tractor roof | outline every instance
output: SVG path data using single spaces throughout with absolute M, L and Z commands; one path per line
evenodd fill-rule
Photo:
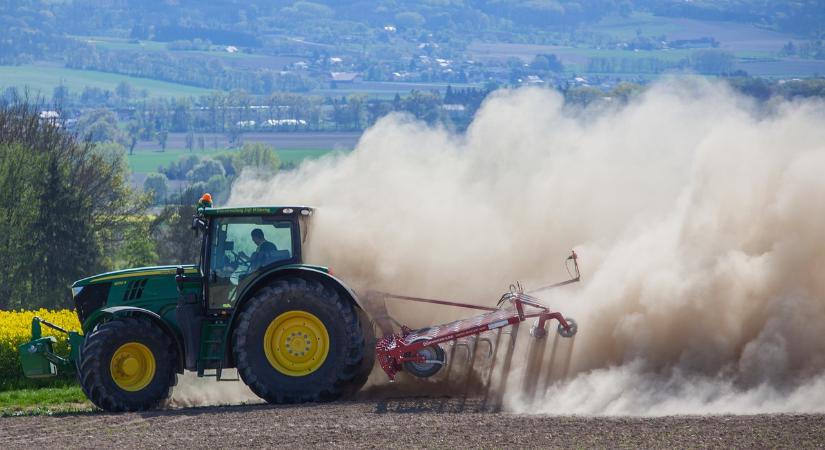
M 270 215 L 296 215 L 311 216 L 314 210 L 312 207 L 304 206 L 239 206 L 237 207 L 203 208 L 199 210 L 204 216 L 247 216 Z

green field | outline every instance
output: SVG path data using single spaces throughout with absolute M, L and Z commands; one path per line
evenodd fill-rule
M 36 415 L 75 412 L 86 412 L 93 411 L 94 407 L 87 399 L 79 386 L 75 385 L 61 387 L 25 389 L 6 391 L 0 392 L 0 417 L 20 415 Z
M 170 163 L 189 155 L 196 155 L 202 158 L 207 157 L 213 157 L 220 154 L 237 152 L 235 150 L 223 149 L 202 151 L 196 150 L 190 152 L 185 149 L 168 149 L 164 152 L 154 151 L 140 151 L 128 156 L 128 161 L 130 169 L 135 173 L 144 173 L 157 172 L 159 166 L 166 166 Z M 277 152 L 282 164 L 286 164 L 293 163 L 297 164 L 305 159 L 317 158 L 334 151 L 333 149 L 325 148 L 310 148 L 290 149 L 278 149 Z
M 87 86 L 107 89 L 113 91 L 121 81 L 126 81 L 137 91 L 145 89 L 150 97 L 171 97 L 207 95 L 212 91 L 208 89 L 189 86 L 174 83 L 103 72 L 69 69 L 60 66 L 31 64 L 16 66 L 0 66 L 0 89 L 15 87 L 21 90 L 27 88 L 33 93 L 39 93 L 47 98 L 51 98 L 54 88 L 62 83 L 69 88 L 70 92 L 77 93 Z

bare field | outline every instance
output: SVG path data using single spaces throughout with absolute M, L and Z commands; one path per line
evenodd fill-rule
M 821 448 L 825 443 L 825 416 L 815 415 L 703 416 L 681 416 L 657 418 L 609 418 L 521 415 L 480 411 L 478 402 L 449 399 L 404 399 L 285 406 L 259 405 L 197 408 L 121 414 L 91 413 L 47 417 L 41 416 L 0 418 L 0 448 L 95 448 L 126 447 L 203 448 L 210 444 L 231 447 L 413 448 L 489 448 L 494 447 L 593 448 Z

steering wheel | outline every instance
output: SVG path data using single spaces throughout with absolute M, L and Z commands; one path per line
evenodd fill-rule
M 250 258 L 241 252 L 242 253 L 237 253 L 233 251 L 228 252 L 233 256 L 235 265 L 248 265 L 250 262 Z

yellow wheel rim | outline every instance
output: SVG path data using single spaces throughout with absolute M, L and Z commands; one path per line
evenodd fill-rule
M 121 345 L 114 353 L 110 362 L 110 372 L 113 380 L 117 386 L 126 391 L 134 392 L 144 389 L 152 380 L 155 374 L 156 368 L 156 363 L 154 355 L 148 347 L 140 343 L 135 342 L 131 342 Z
M 312 373 L 322 366 L 328 354 L 329 348 L 329 336 L 326 328 L 321 320 L 313 314 L 305 311 L 294 310 L 280 314 L 270 323 L 265 332 L 263 345 L 266 357 L 270 364 L 280 373 L 290 376 L 304 376 Z

